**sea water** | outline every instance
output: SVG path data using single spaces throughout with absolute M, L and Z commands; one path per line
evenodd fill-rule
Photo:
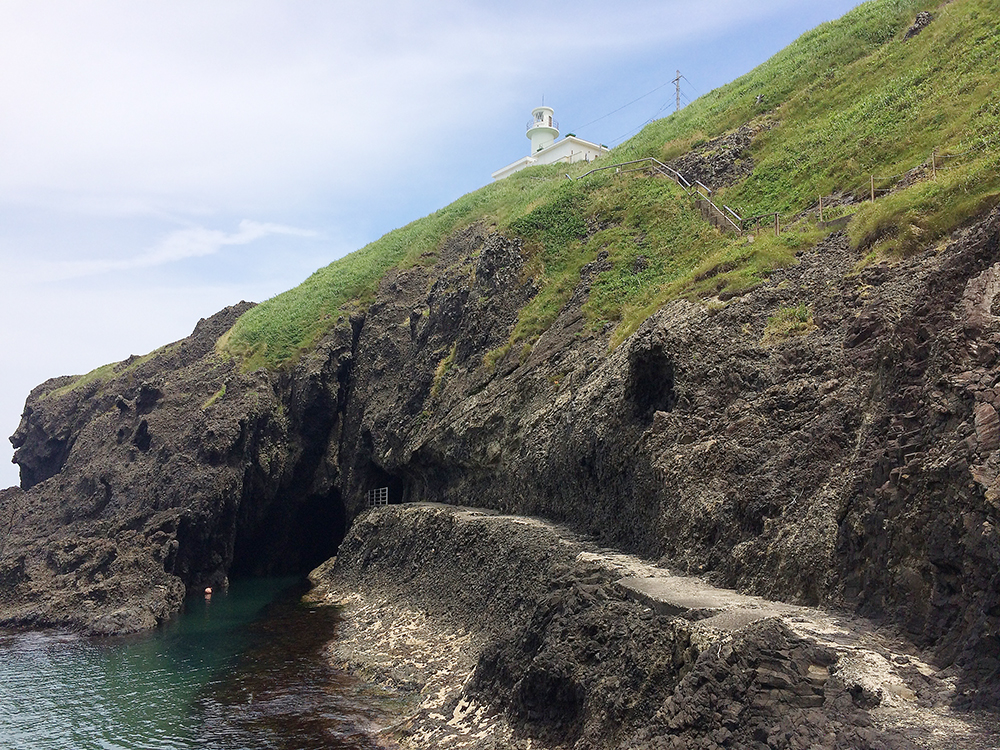
M 335 608 L 310 606 L 299 601 L 305 587 L 292 579 L 259 579 L 235 582 L 227 593 L 189 600 L 182 615 L 155 632 L 136 637 L 95 639 L 60 632 L 32 632 L 0 635 L 0 748 L 7 750 L 306 750 L 325 748 L 373 748 L 368 730 L 374 717 L 356 680 L 329 667 L 321 652 L 336 632 L 337 616 Z

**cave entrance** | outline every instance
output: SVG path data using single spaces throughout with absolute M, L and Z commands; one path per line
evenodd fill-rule
M 310 494 L 293 504 L 281 501 L 280 497 L 270 504 L 268 512 L 253 522 L 247 519 L 237 526 L 229 578 L 292 575 L 303 575 L 334 555 L 346 532 L 347 521 L 345 508 L 339 493 L 334 490 L 327 494 Z
M 399 504 L 409 501 L 411 492 L 410 483 L 405 477 L 389 473 L 373 462 L 369 462 L 365 490 L 366 496 L 372 491 L 387 488 L 387 504 Z
M 631 402 L 634 415 L 641 420 L 652 421 L 655 411 L 669 412 L 673 409 L 677 401 L 673 360 L 660 344 L 656 344 L 649 348 L 633 350 L 629 358 L 629 376 L 625 395 L 627 400 Z

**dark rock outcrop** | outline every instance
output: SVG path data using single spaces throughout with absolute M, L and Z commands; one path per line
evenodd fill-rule
M 594 277 L 605 269 L 596 247 L 576 290 L 548 330 L 525 346 L 506 347 L 519 310 L 535 294 L 518 241 L 473 226 L 455 235 L 425 264 L 387 273 L 365 314 L 342 319 L 308 356 L 286 373 L 246 373 L 214 352 L 214 339 L 241 311 L 234 307 L 199 325 L 193 337 L 92 380 L 50 381 L 32 392 L 15 438 L 26 490 L 14 495 L 24 511 L 0 558 L 4 623 L 72 623 L 99 630 L 146 627 L 177 608 L 182 589 L 220 583 L 228 575 L 304 570 L 334 549 L 371 488 L 388 487 L 391 501 L 439 500 L 553 518 L 609 544 L 708 575 L 716 582 L 775 598 L 806 603 L 837 602 L 892 620 L 915 641 L 966 668 L 968 700 L 996 701 L 1000 658 L 1000 544 L 1000 456 L 994 412 L 1000 407 L 1000 321 L 993 306 L 1000 266 L 1000 211 L 953 235 L 947 245 L 891 263 L 864 265 L 842 234 L 834 234 L 741 298 L 667 304 L 616 350 L 608 352 L 608 330 L 595 330 L 581 310 Z M 791 335 L 773 329 L 782 310 L 807 307 L 813 325 Z
M 745 125 L 725 135 L 694 145 L 690 151 L 668 163 L 670 167 L 683 175 L 691 182 L 700 182 L 712 190 L 735 183 L 751 174 L 754 164 L 749 151 L 754 138 L 769 127 L 767 123 L 762 122 L 751 125 Z
M 904 35 L 904 39 L 908 40 L 922 32 L 934 19 L 934 15 L 929 12 L 923 11 L 918 13 L 913 24 L 907 30 Z
M 605 542 L 713 576 L 718 582 L 776 598 L 812 603 L 840 601 L 898 622 L 919 645 L 939 647 L 944 658 L 983 664 L 970 696 L 997 682 L 992 674 L 996 546 L 990 542 L 997 522 L 992 443 L 974 443 L 976 403 L 990 400 L 997 375 L 991 298 L 975 306 L 964 298 L 998 262 L 999 213 L 995 212 L 973 227 L 958 233 L 944 250 L 852 272 L 860 257 L 836 234 L 746 296 L 715 307 L 676 301 L 655 315 L 619 349 L 606 355 L 603 335 L 590 331 L 572 302 L 529 350 L 512 351 L 499 359 L 492 374 L 473 360 L 450 367 L 435 388 L 425 352 L 411 348 L 409 325 L 380 325 L 378 342 L 361 337 L 354 375 L 367 397 L 349 403 L 345 430 L 354 464 L 344 475 L 344 497 L 360 497 L 373 482 L 394 481 L 401 499 L 459 502 L 560 519 Z M 782 339 L 765 335 L 776 312 L 807 305 L 816 329 Z M 396 408 L 407 399 L 371 399 L 372 393 L 401 394 L 414 387 L 423 371 L 423 410 Z M 420 306 L 425 296 L 404 299 L 397 279 L 393 303 L 400 311 Z M 989 435 L 992 423 L 981 415 L 980 429 Z
M 265 373 L 241 374 L 237 364 L 215 353 L 215 342 L 250 305 L 242 303 L 199 323 L 192 336 L 143 358 L 131 358 L 91 377 L 52 380 L 33 391 L 14 439 L 25 490 L 7 490 L 3 501 L 15 518 L 0 557 L 0 612 L 4 623 L 29 626 L 65 625 L 96 632 L 125 632 L 150 628 L 177 612 L 187 589 L 225 585 L 230 573 L 278 573 L 304 571 L 334 552 L 347 520 L 333 485 L 318 481 L 315 469 L 326 450 L 324 429 L 337 414 L 328 402 L 339 390 L 338 369 L 349 366 L 353 336 L 349 325 L 339 326 L 323 345 L 323 367 L 300 369 L 276 378 Z
M 457 682 L 460 693 L 436 714 L 421 711 L 397 724 L 409 747 L 528 747 L 648 749 L 751 748 L 897 749 L 989 746 L 997 722 L 982 714 L 980 727 L 945 706 L 950 686 L 915 656 L 897 653 L 900 645 L 872 630 L 870 623 L 840 619 L 806 608 L 786 608 L 786 614 L 755 615 L 765 603 L 757 599 L 741 611 L 732 592 L 714 591 L 716 603 L 731 616 L 664 615 L 625 595 L 619 580 L 623 574 L 671 576 L 629 556 L 601 549 L 561 527 L 533 519 L 444 506 L 420 505 L 372 510 L 356 520 L 335 561 L 313 572 L 313 600 L 345 598 L 344 619 L 350 624 L 357 599 L 372 594 L 470 634 L 475 667 L 470 677 Z M 451 738 L 447 732 L 460 716 L 484 705 L 501 712 L 520 743 L 482 729 Z M 410 628 L 387 636 L 419 648 L 421 637 Z M 410 677 L 388 678 L 384 663 L 392 659 L 376 648 L 380 684 Z M 953 735 L 935 737 L 949 720 Z M 405 660 L 427 658 L 405 651 Z

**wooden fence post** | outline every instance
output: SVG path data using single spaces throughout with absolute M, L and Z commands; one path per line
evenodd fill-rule
M 932 178 L 936 180 L 936 147 L 932 152 Z
M 871 202 L 874 202 L 875 198 L 875 186 L 874 175 L 872 175 L 871 178 Z
M 779 214 L 775 212 L 775 235 L 777 238 L 780 234 L 780 223 Z
M 823 221 L 823 196 L 819 196 L 819 220 L 821 224 Z

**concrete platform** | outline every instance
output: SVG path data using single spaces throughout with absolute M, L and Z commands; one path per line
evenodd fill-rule
M 625 595 L 650 607 L 658 614 L 684 617 L 721 630 L 733 631 L 759 619 L 787 614 L 792 608 L 757 597 L 740 594 L 734 591 L 719 588 L 695 578 L 676 576 L 654 576 L 650 577 L 627 577 L 616 581 L 616 585 Z

